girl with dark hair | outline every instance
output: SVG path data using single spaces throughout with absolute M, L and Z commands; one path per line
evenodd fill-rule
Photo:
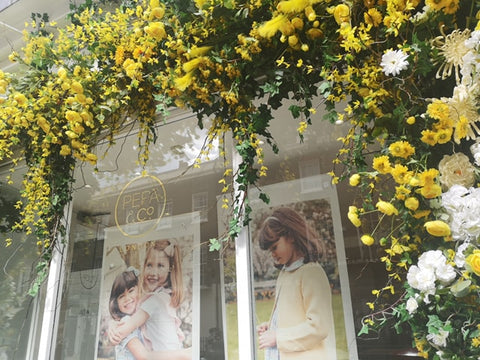
M 183 281 L 180 250 L 174 239 L 155 241 L 148 247 L 144 261 L 140 284 L 141 303 L 133 316 L 112 330 L 110 339 L 116 344 L 137 328 L 142 327 L 146 342 L 154 351 L 173 350 L 178 350 L 183 348 L 184 335 L 180 328 L 181 322 L 177 315 L 177 310 L 183 299 Z
M 112 285 L 109 304 L 109 310 L 112 317 L 116 322 L 122 323 L 135 314 L 139 303 L 138 270 L 129 268 L 125 271 L 117 275 Z M 122 360 L 191 360 L 191 349 L 187 349 L 175 351 L 151 351 L 146 348 L 140 328 L 135 328 L 120 341 L 116 343 L 115 350 L 115 360 Z
M 265 219 L 260 230 L 258 239 L 261 249 L 270 251 L 276 266 L 281 269 L 277 279 L 275 301 L 269 323 L 260 324 L 257 328 L 260 349 L 265 349 L 265 360 L 332 360 L 336 359 L 336 347 L 330 285 L 324 270 L 318 262 L 323 255 L 323 244 L 313 229 L 309 227 L 304 218 L 294 210 L 286 207 L 275 209 L 272 214 Z

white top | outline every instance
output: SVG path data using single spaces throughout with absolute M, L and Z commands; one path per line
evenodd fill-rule
M 176 315 L 176 311 L 170 304 L 170 295 L 165 289 L 161 288 L 149 296 L 139 307 L 149 315 L 149 319 L 145 322 L 144 335 L 151 342 L 153 351 L 170 350 L 177 350 L 183 348 L 178 334 L 179 326 L 179 321 Z

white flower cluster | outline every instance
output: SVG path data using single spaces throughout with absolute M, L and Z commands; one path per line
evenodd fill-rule
M 410 267 L 407 274 L 407 280 L 409 285 L 413 288 L 420 291 L 424 296 L 424 302 L 429 303 L 428 295 L 434 295 L 437 284 L 445 286 L 451 283 L 455 279 L 456 275 L 454 268 L 451 265 L 447 264 L 447 260 L 441 250 L 431 250 L 424 253 L 419 257 L 418 264 Z M 411 302 L 410 306 L 415 306 Z
M 480 214 L 480 188 L 469 188 L 459 185 L 453 185 L 448 191 L 442 194 L 442 205 L 448 215 L 448 221 L 452 234 L 453 239 L 459 241 L 468 241 L 477 239 L 480 235 L 480 217 L 477 215 Z

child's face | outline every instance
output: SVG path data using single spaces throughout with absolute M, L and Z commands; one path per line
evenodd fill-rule
M 135 312 L 138 298 L 138 286 L 134 286 L 129 289 L 126 289 L 123 293 L 119 295 L 117 299 L 118 307 L 121 312 L 125 314 L 131 315 Z
M 268 250 L 270 251 L 276 265 L 289 265 L 300 257 L 295 247 L 292 239 L 282 236 L 278 240 L 270 246 Z
M 146 261 L 144 271 L 144 286 L 147 290 L 151 292 L 162 286 L 166 284 L 168 279 L 170 268 L 170 263 L 169 259 L 163 251 L 155 250 L 151 250 Z

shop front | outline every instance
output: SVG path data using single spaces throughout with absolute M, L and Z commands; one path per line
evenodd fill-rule
M 137 291 L 134 306 L 137 310 L 157 296 L 172 300 L 159 302 L 138 327 L 145 330 L 159 308 L 174 321 L 165 321 L 161 340 L 153 338 L 146 348 L 159 351 L 159 357 L 174 359 L 176 355 L 161 355 L 161 350 L 171 346 L 186 350 L 192 359 L 264 359 L 265 353 L 260 326 L 270 320 L 276 299 L 281 291 L 277 282 L 282 257 L 261 241 L 266 221 L 286 223 L 284 211 L 289 211 L 320 240 L 319 275 L 307 275 L 305 285 L 321 298 L 312 302 L 314 325 L 329 328 L 326 345 L 330 359 L 364 359 L 403 358 L 409 342 L 386 332 L 380 339 L 357 337 L 373 289 L 384 281 L 382 266 L 377 260 L 375 248 L 362 246 L 357 231 L 345 217 L 354 194 L 347 184 L 332 185 L 329 174 L 338 148 L 337 138 L 344 134 L 344 126 L 317 121 L 305 132 L 303 142 L 291 135 L 297 125 L 290 118 L 286 106 L 276 112 L 271 131 L 279 147 L 279 153 L 267 152 L 264 161 L 270 172 L 260 189 L 271 198 L 268 204 L 259 199 L 259 189 L 249 189 L 248 198 L 253 209 L 249 226 L 244 228 L 235 242 L 223 243 L 220 250 L 212 250 L 210 239 L 219 239 L 227 231 L 230 207 L 236 192 L 234 185 L 222 182 L 225 171 L 237 172 L 238 161 L 231 143 L 212 143 L 209 153 L 204 152 L 207 133 L 196 126 L 196 117 L 189 112 L 173 109 L 168 119 L 159 123 L 156 130 L 159 137 L 146 167 L 139 166 L 137 137 L 134 129 L 119 136 L 107 151 L 107 143 L 99 145 L 96 150 L 99 160 L 96 168 L 83 164 L 75 169 L 74 197 L 66 211 L 67 236 L 57 250 L 48 278 L 37 296 L 23 301 L 23 308 L 15 307 L 28 289 L 36 254 L 26 251 L 30 236 L 15 234 L 18 239 L 3 256 L 4 270 L 3 287 L 14 286 L 2 302 L 7 305 L 9 331 L 3 336 L 2 351 L 6 359 L 115 359 L 115 349 L 110 334 L 134 317 L 134 312 L 112 310 L 128 293 L 128 288 L 119 287 L 119 279 L 133 274 Z M 18 199 L 18 189 L 2 182 L 3 222 L 13 221 L 14 215 L 5 210 Z M 284 335 L 293 348 L 303 346 L 296 332 L 302 328 L 292 324 L 292 333 Z M 276 314 L 291 320 L 304 305 L 295 300 L 298 306 L 289 307 L 288 314 Z M 159 267 L 166 269 L 168 280 L 161 280 Z M 316 314 L 317 310 L 331 307 L 326 314 Z M 21 184 L 21 174 L 17 173 L 14 184 Z M 306 255 L 314 259 L 315 250 Z

